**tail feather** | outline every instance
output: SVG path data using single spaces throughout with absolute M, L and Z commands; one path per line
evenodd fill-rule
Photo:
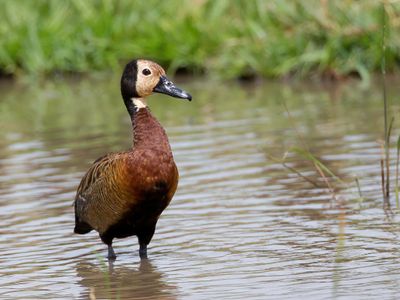
M 77 196 L 74 202 L 75 216 L 75 222 L 74 233 L 81 234 L 85 234 L 93 230 L 92 226 L 87 223 L 84 221 L 79 217 L 80 213 L 80 211 L 82 208 L 82 202 L 78 202 L 79 199 L 81 199 L 81 197 Z M 78 204 L 81 203 L 81 205 Z
M 93 228 L 87 223 L 79 219 L 76 213 L 75 214 L 75 222 L 74 233 L 81 234 L 85 234 L 93 230 Z
M 94 229 L 88 224 L 84 222 L 78 222 L 76 221 L 74 229 L 74 233 L 80 234 L 84 234 L 88 233 Z

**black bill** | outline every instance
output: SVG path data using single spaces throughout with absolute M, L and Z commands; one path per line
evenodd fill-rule
M 192 97 L 190 94 L 185 91 L 178 88 L 167 78 L 165 76 L 161 76 L 159 81 L 155 88 L 153 90 L 154 92 L 161 93 L 172 96 L 173 97 L 185 99 L 191 101 Z

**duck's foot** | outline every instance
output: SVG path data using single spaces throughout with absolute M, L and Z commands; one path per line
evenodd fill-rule
M 108 245 L 108 255 L 107 257 L 108 259 L 113 261 L 116 260 L 116 255 L 113 249 L 112 245 Z
M 140 244 L 139 255 L 141 259 L 147 259 L 147 245 L 145 244 Z

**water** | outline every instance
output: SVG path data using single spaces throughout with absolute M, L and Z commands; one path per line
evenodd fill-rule
M 382 105 L 379 84 L 366 88 L 356 81 L 333 87 L 314 84 L 296 84 L 266 83 L 242 85 L 232 82 L 221 85 L 202 80 L 179 83 L 195 97 L 192 103 L 156 95 L 149 102 L 153 112 L 167 130 L 181 176 L 178 190 L 170 206 L 163 214 L 149 249 L 149 260 L 141 262 L 138 256 L 138 245 L 135 237 L 114 241 L 117 261 L 110 265 L 105 258 L 106 248 L 95 233 L 76 235 L 72 233 L 74 221 L 72 203 L 78 183 L 92 161 L 104 153 L 127 149 L 131 143 L 129 119 L 119 95 L 117 77 L 89 80 L 48 82 L 27 85 L 5 82 L 1 83 L 0 123 L 0 299 L 296 299 L 300 296 L 312 299 L 398 299 L 400 290 L 400 225 L 397 211 L 383 210 L 380 186 L 380 147 L 377 141 L 382 135 Z M 288 154 L 288 165 L 322 185 L 318 189 L 284 167 L 278 160 L 292 146 L 304 147 L 302 139 L 314 155 L 346 182 L 347 186 L 330 181 L 335 188 L 334 198 L 311 163 L 292 152 Z M 389 84 L 389 97 L 393 100 L 391 111 L 396 115 L 400 109 L 396 97 L 400 91 L 395 84 Z M 360 201 L 354 180 L 357 176 L 364 199 Z M 290 112 L 290 118 L 285 111 L 284 102 Z M 399 133 L 395 122 L 394 137 Z M 395 209 L 395 197 L 390 200 Z

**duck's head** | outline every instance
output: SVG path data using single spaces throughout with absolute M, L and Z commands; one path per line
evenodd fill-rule
M 191 95 L 175 86 L 173 82 L 166 77 L 164 69 L 156 63 L 148 60 L 138 59 L 130 62 L 126 65 L 121 78 L 121 91 L 125 104 L 130 112 L 134 108 L 139 109 L 146 106 L 145 98 L 154 93 L 162 93 L 173 97 L 190 100 L 192 99 Z

